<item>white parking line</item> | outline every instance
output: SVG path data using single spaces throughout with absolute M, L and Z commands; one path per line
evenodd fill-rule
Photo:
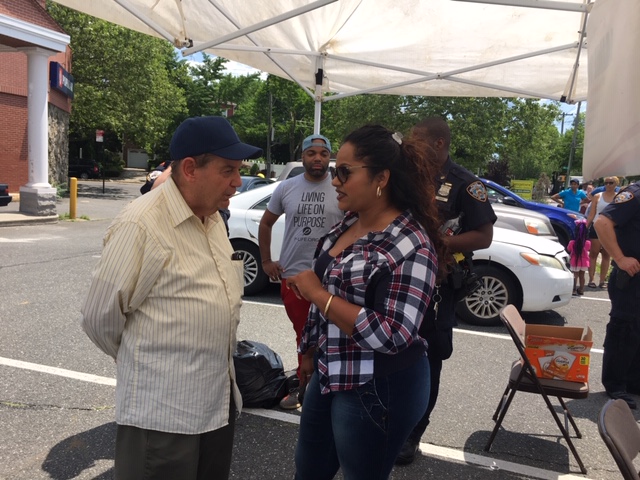
M 421 442 L 420 445 L 420 451 L 423 456 L 433 456 L 443 458 L 450 461 L 454 461 L 464 463 L 476 467 L 484 467 L 492 471 L 502 470 L 534 478 L 546 480 L 588 480 L 586 477 L 550 471 L 528 466 L 479 455 L 454 449 Z M 254 415 L 298 425 L 300 422 L 300 416 L 272 410 L 243 408 L 243 412 Z
M 45 373 L 88 382 L 93 383 L 111 386 L 116 386 L 116 380 L 112 378 L 93 375 L 60 368 L 27 362 L 0 357 L 0 365 L 2 365 Z
M 448 460 L 466 463 L 471 466 L 484 467 L 490 470 L 502 470 L 543 480 L 589 480 L 585 477 L 570 475 L 536 468 L 470 453 L 450 448 L 442 447 L 426 443 L 420 443 L 420 448 L 423 455 L 440 457 Z M 0 357 L 0 365 L 55 375 L 86 382 L 110 386 L 115 386 L 117 381 L 113 378 L 98 376 L 70 370 Z M 300 416 L 283 412 L 273 410 L 244 408 L 245 413 L 294 424 L 300 424 Z M 457 332 L 468 333 L 503 339 L 510 339 L 506 335 L 484 334 L 455 329 Z

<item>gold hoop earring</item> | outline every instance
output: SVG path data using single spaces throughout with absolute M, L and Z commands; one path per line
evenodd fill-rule
M 380 186 L 378 186 L 376 192 L 377 198 L 380 198 L 382 194 L 382 190 Z

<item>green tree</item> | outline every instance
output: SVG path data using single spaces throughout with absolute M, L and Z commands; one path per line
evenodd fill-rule
M 550 162 L 553 170 L 565 175 L 568 165 L 572 147 L 574 127 L 565 130 L 564 134 L 560 137 L 554 149 L 551 153 Z M 570 175 L 580 175 L 582 171 L 583 148 L 584 142 L 585 113 L 581 113 L 579 117 L 577 126 L 576 143 L 574 154 L 572 161 Z
M 497 146 L 502 139 L 502 133 L 507 115 L 509 100 L 500 98 L 448 97 L 432 97 L 412 96 L 406 98 L 406 107 L 403 111 L 409 116 L 407 124 L 412 125 L 427 117 L 438 116 L 445 118 L 450 125 L 452 136 L 450 152 L 455 161 L 475 173 L 483 172 L 495 157 Z
M 347 97 L 337 100 L 331 100 L 323 102 L 323 116 L 321 128 L 321 132 L 333 142 L 337 150 L 340 141 L 350 132 L 366 124 L 379 124 L 393 130 L 405 133 L 407 129 L 406 118 L 402 111 L 404 103 L 404 96 L 371 94 Z
M 248 95 L 246 101 L 239 105 L 237 112 L 232 121 L 234 126 L 243 140 L 265 148 L 267 140 L 269 103 L 271 97 L 272 123 L 274 131 L 272 145 L 272 163 L 284 163 L 298 159 L 300 155 L 299 148 L 304 137 L 313 133 L 313 124 L 314 108 L 313 99 L 295 83 L 275 76 L 270 75 L 266 81 L 262 81 L 254 91 L 255 95 Z
M 509 115 L 503 133 L 504 137 L 502 142 L 498 145 L 497 152 L 498 157 L 509 162 L 510 169 L 515 178 L 522 179 L 537 179 L 541 172 L 550 172 L 554 170 L 552 155 L 557 145 L 560 135 L 554 124 L 559 112 L 557 105 L 553 104 L 543 103 L 535 99 L 511 99 L 508 111 Z
M 186 113 L 186 103 L 183 90 L 177 85 L 171 68 L 177 66 L 174 49 L 168 42 L 124 28 L 49 2 L 48 8 L 51 15 L 71 37 L 71 49 L 73 53 L 73 73 L 75 81 L 75 95 L 70 123 L 71 133 L 77 138 L 91 139 L 97 128 L 103 129 L 123 143 L 128 139 L 152 153 L 162 141 L 175 118 Z

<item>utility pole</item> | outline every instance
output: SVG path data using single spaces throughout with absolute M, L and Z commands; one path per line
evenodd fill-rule
M 272 94 L 270 91 L 269 94 L 268 121 L 267 149 L 266 150 L 266 173 L 265 177 L 268 179 L 271 178 L 271 148 L 273 131 L 272 122 Z
M 574 120 L 574 128 L 571 146 L 566 175 L 565 184 L 565 188 L 568 188 L 570 185 L 570 176 L 572 163 L 574 156 L 576 146 L 577 138 L 577 129 L 579 121 L 580 110 L 581 106 L 581 102 L 578 102 L 577 109 Z

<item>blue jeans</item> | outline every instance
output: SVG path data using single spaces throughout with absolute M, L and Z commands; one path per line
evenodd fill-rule
M 427 408 L 430 385 L 429 364 L 426 356 L 422 356 L 419 361 L 407 368 L 385 377 L 378 377 L 352 390 L 333 392 L 324 395 L 320 393 L 317 370 L 312 376 L 305 393 L 295 459 L 296 469 L 295 480 L 332 480 L 340 467 L 346 480 L 383 480 L 388 478 L 400 449 L 416 424 Z

